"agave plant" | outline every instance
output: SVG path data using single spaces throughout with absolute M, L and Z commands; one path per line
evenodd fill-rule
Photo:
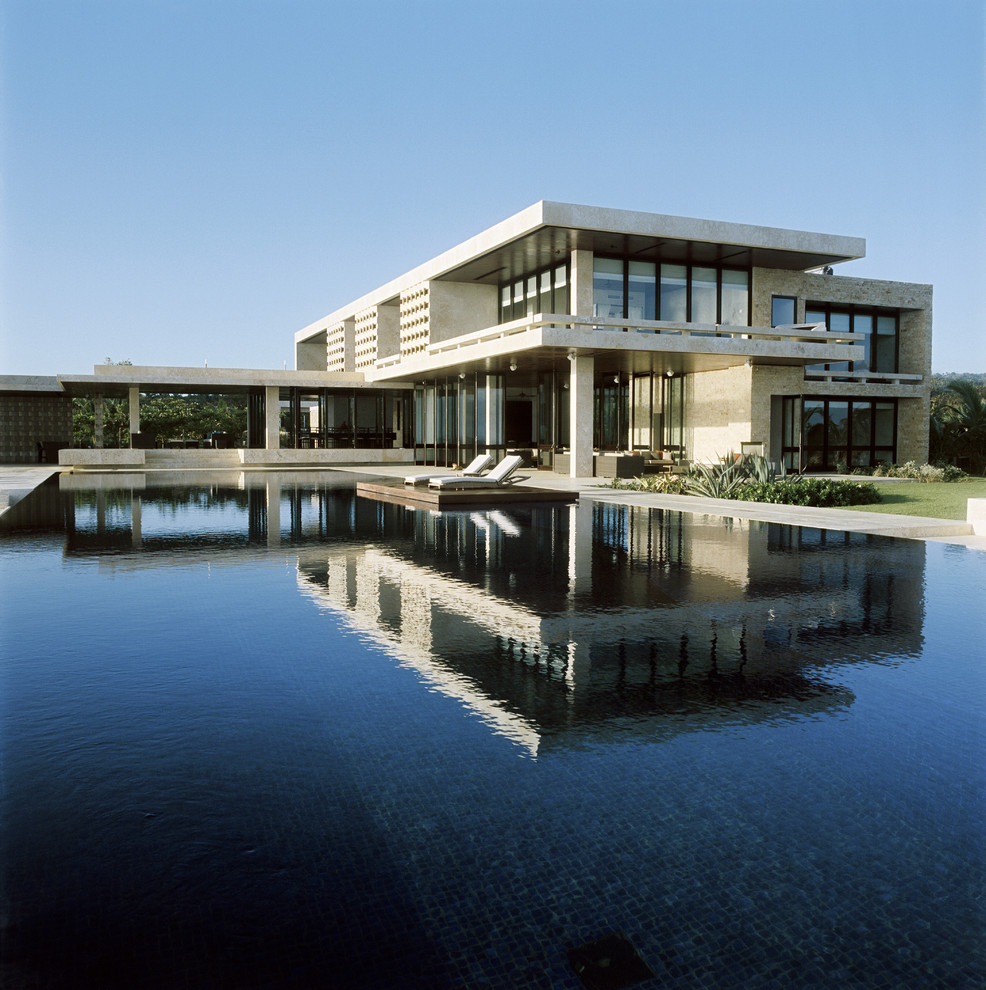
M 747 454 L 737 463 L 744 478 L 754 482 L 765 483 L 774 481 L 777 475 L 776 467 L 764 454 Z
M 740 463 L 731 459 L 717 464 L 709 464 L 697 463 L 693 465 L 686 480 L 687 489 L 689 494 L 715 498 L 728 498 L 746 482 Z

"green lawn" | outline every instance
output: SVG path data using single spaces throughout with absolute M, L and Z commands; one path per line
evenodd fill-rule
M 880 504 L 853 506 L 853 511 L 868 511 L 961 520 L 967 519 L 967 498 L 986 498 L 986 478 L 971 478 L 965 480 L 947 483 L 939 482 L 924 483 L 918 482 L 873 482 L 883 496 Z

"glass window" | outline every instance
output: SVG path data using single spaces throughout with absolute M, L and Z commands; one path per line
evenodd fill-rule
M 848 312 L 830 312 L 828 319 L 828 329 L 833 332 L 842 333 L 847 333 L 851 332 L 851 320 Z M 827 365 L 828 370 L 833 371 L 849 371 L 849 361 L 831 363 Z
M 780 296 L 773 296 L 771 308 L 771 325 L 775 327 L 792 324 L 796 323 L 796 301 L 795 297 Z
M 748 288 L 748 272 L 725 269 L 721 273 L 721 318 L 719 322 L 724 325 L 739 326 L 749 325 L 748 306 L 749 297 Z
M 874 442 L 876 446 L 891 447 L 894 442 L 894 412 L 895 404 L 891 402 L 875 402 L 875 421 Z
M 806 399 L 803 403 L 803 432 L 805 445 L 823 447 L 825 438 L 825 410 L 823 401 Z
M 715 269 L 702 267 L 693 267 L 691 277 L 691 305 L 690 322 L 714 324 L 717 322 L 717 273 Z
M 631 415 L 632 421 L 632 446 L 637 449 L 658 447 L 659 443 L 652 433 L 653 408 L 652 403 L 653 379 L 651 375 L 639 375 L 633 378 L 633 390 Z
M 872 402 L 854 402 L 852 408 L 852 443 L 854 447 L 871 446 Z
M 543 314 L 552 312 L 552 299 L 551 270 L 540 273 L 539 282 L 538 311 Z
M 508 284 L 501 287 L 500 308 L 500 322 L 509 322 L 512 318 L 512 311 L 511 288 Z
M 685 265 L 661 264 L 660 315 L 660 320 L 682 323 L 687 322 L 687 270 Z
M 863 339 L 855 342 L 855 343 L 864 347 L 864 358 L 860 361 L 854 362 L 853 368 L 858 371 L 869 370 L 871 366 L 873 325 L 874 321 L 873 314 L 856 312 L 853 316 L 853 332 L 864 335 Z
M 829 444 L 843 447 L 847 444 L 848 436 L 849 403 L 844 401 L 830 401 L 828 411 L 828 427 L 827 436 Z
M 524 280 L 517 280 L 513 286 L 513 310 L 512 319 L 519 319 L 524 316 Z
M 593 315 L 597 317 L 622 319 L 624 315 L 623 276 L 623 264 L 622 260 L 596 257 L 594 261 L 593 282 Z
M 538 281 L 536 276 L 531 276 L 526 279 L 526 290 L 525 315 L 530 316 L 534 315 L 537 308 L 538 286 Z
M 656 320 L 656 264 L 651 262 L 630 261 L 628 268 L 628 298 L 627 315 L 629 320 Z
M 565 314 L 569 313 L 570 305 L 569 306 L 567 279 L 567 268 L 563 265 L 555 268 L 553 272 L 553 300 L 551 309 L 552 313 Z
M 876 336 L 873 348 L 873 357 L 871 367 L 874 371 L 897 372 L 897 351 L 898 321 L 896 316 L 886 315 L 878 315 L 876 319 Z

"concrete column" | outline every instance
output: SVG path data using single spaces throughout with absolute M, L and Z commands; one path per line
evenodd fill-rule
M 139 394 L 139 387 L 132 385 L 129 389 L 129 398 L 128 405 L 129 411 L 130 431 L 131 435 L 140 432 L 140 417 Z
M 265 386 L 265 393 L 266 432 L 265 449 L 270 450 L 280 449 L 280 421 L 279 390 L 278 386 Z
M 570 476 L 574 478 L 581 477 L 591 477 L 593 473 L 593 391 L 594 357 L 590 355 L 577 355 L 570 361 L 571 375 L 569 394 L 570 398 Z
M 593 315 L 593 252 L 584 250 L 574 250 L 571 254 L 571 312 L 576 315 L 587 316 Z
M 93 397 L 94 413 L 94 436 L 93 443 L 95 448 L 102 449 L 104 445 L 104 399 L 102 393 L 96 392 Z

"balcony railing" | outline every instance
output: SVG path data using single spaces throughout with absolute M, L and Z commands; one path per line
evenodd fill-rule
M 742 342 L 736 349 L 737 354 L 756 356 L 756 343 L 778 343 L 784 345 L 852 345 L 864 338 L 862 334 L 830 331 L 824 323 L 799 324 L 771 327 L 641 320 L 628 320 L 567 314 L 543 314 L 539 313 L 430 344 L 421 351 L 411 356 L 393 355 L 374 361 L 375 371 L 386 371 L 406 364 L 415 365 L 445 358 L 462 351 L 542 331 L 543 339 L 515 342 L 518 349 L 541 343 L 577 347 L 581 340 L 550 340 L 545 331 L 580 331 L 586 333 L 617 333 L 638 336 L 641 349 L 662 350 L 653 338 L 667 338 L 667 350 L 689 351 L 688 342 L 694 342 L 696 351 L 711 350 L 706 341 L 712 338 Z M 810 356 L 812 363 L 858 359 L 862 354 L 821 352 L 813 349 L 811 354 L 800 354 L 802 360 Z M 584 345 L 589 348 L 606 347 L 605 341 L 597 337 L 585 340 Z
M 814 381 L 859 384 L 881 384 L 900 385 L 919 384 L 924 380 L 923 375 L 891 372 L 818 370 L 808 367 L 805 371 L 805 380 Z

